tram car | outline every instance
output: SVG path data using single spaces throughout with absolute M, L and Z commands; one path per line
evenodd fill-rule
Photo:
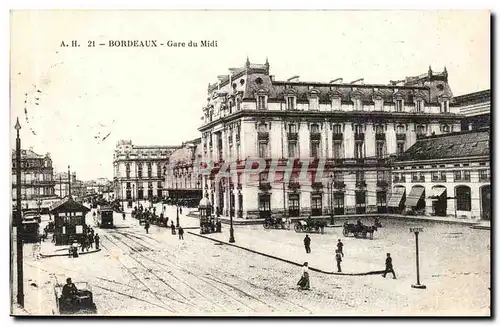
M 97 217 L 96 215 L 97 220 L 96 222 L 98 227 L 105 228 L 111 228 L 114 226 L 113 221 L 113 215 L 114 211 L 113 207 L 109 206 L 101 206 L 97 211 Z
M 22 222 L 22 234 L 23 242 L 28 243 L 34 243 L 38 242 L 40 235 L 39 229 L 40 229 L 38 221 L 35 219 L 23 219 Z

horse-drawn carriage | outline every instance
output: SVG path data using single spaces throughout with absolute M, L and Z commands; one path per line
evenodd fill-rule
M 324 233 L 324 229 L 327 225 L 327 221 L 325 220 L 320 219 L 318 220 L 309 218 L 306 220 L 300 220 L 295 223 L 294 228 L 295 232 L 321 233 L 322 234 Z
M 55 294 L 58 313 L 61 314 L 93 314 L 97 312 L 96 306 L 93 300 L 93 295 L 91 287 L 87 282 L 75 282 L 74 284 L 76 287 L 76 293 L 69 297 L 63 295 L 63 286 L 59 284 L 54 287 Z
M 370 239 L 373 239 L 373 235 L 376 230 L 377 232 L 377 225 L 370 226 L 364 225 L 358 221 L 358 223 L 357 224 L 349 223 L 345 222 L 343 228 L 343 235 L 346 237 L 350 236 L 351 234 L 355 237 L 357 238 L 361 237 L 366 239 L 369 236 Z
M 263 224 L 263 227 L 266 229 L 271 229 L 269 228 L 278 229 L 285 229 L 287 228 L 287 224 L 285 220 L 283 218 L 279 217 L 270 217 L 266 218 Z

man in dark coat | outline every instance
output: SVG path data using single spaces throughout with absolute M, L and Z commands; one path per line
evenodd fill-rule
M 150 223 L 149 225 L 149 220 L 146 220 L 145 223 L 145 227 L 146 233 L 150 233 L 147 231 L 149 231 Z
M 341 267 L 342 256 L 339 250 L 336 250 L 336 254 L 335 256 L 337 264 L 337 269 L 340 274 L 342 272 Z
M 96 249 L 98 250 L 99 249 L 99 245 L 100 239 L 99 235 L 96 233 L 95 237 L 94 237 Z
M 184 232 L 183 228 L 180 226 L 178 228 L 179 240 L 183 240 L 183 236 Z
M 304 246 L 305 246 L 306 253 L 310 253 L 311 252 L 310 245 L 311 241 L 310 237 L 306 234 L 306 235 L 303 241 L 304 242 Z
M 171 229 L 172 235 L 175 235 L 176 234 L 174 222 L 172 220 L 171 223 Z
M 385 264 L 385 270 L 382 276 L 383 277 L 385 278 L 387 273 L 392 273 L 393 275 L 393 279 L 396 279 L 396 276 L 393 267 L 392 263 L 392 259 L 390 255 L 390 253 L 387 253 Z
M 337 245 L 337 250 L 342 256 L 343 257 L 344 257 L 343 248 L 343 244 L 339 238 Z

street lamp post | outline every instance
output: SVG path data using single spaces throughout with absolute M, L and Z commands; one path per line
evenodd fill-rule
M 123 185 L 122 198 L 121 200 L 122 212 L 126 211 L 124 209 L 125 193 L 125 185 Z
M 24 307 L 24 292 L 23 259 L 23 251 L 22 228 L 21 196 L 21 142 L 19 134 L 19 130 L 22 128 L 17 117 L 17 119 L 15 127 L 16 131 L 16 192 L 17 198 L 16 204 L 17 216 L 15 217 L 16 225 L 16 233 L 17 265 L 17 303 L 22 307 Z
M 415 234 L 416 248 L 416 265 L 417 279 L 417 283 L 412 285 L 411 287 L 413 288 L 422 289 L 426 289 L 426 285 L 420 284 L 419 263 L 419 247 L 418 236 L 420 232 L 423 232 L 423 228 L 419 227 L 415 227 L 417 228 L 410 228 L 410 232 L 412 232 Z
M 334 177 L 331 173 L 330 178 L 330 180 L 328 190 L 329 188 L 330 204 L 330 223 L 333 225 L 335 225 L 334 215 L 333 208 L 333 195 L 334 181 Z
M 227 183 L 230 197 L 230 210 L 229 208 L 230 214 L 230 232 L 229 243 L 234 243 L 235 241 L 234 235 L 233 220 L 234 211 L 232 208 L 231 203 L 232 205 L 231 201 L 233 193 L 233 189 L 230 188 L 230 184 L 231 185 L 229 182 Z

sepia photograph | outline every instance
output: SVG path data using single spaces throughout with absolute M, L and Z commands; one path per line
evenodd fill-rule
M 411 10 L 10 10 L 9 96 L 10 196 L 10 267 L 10 312 L 12 316 L 219 317 L 317 317 L 491 317 L 491 218 L 491 12 L 484 10 Z

